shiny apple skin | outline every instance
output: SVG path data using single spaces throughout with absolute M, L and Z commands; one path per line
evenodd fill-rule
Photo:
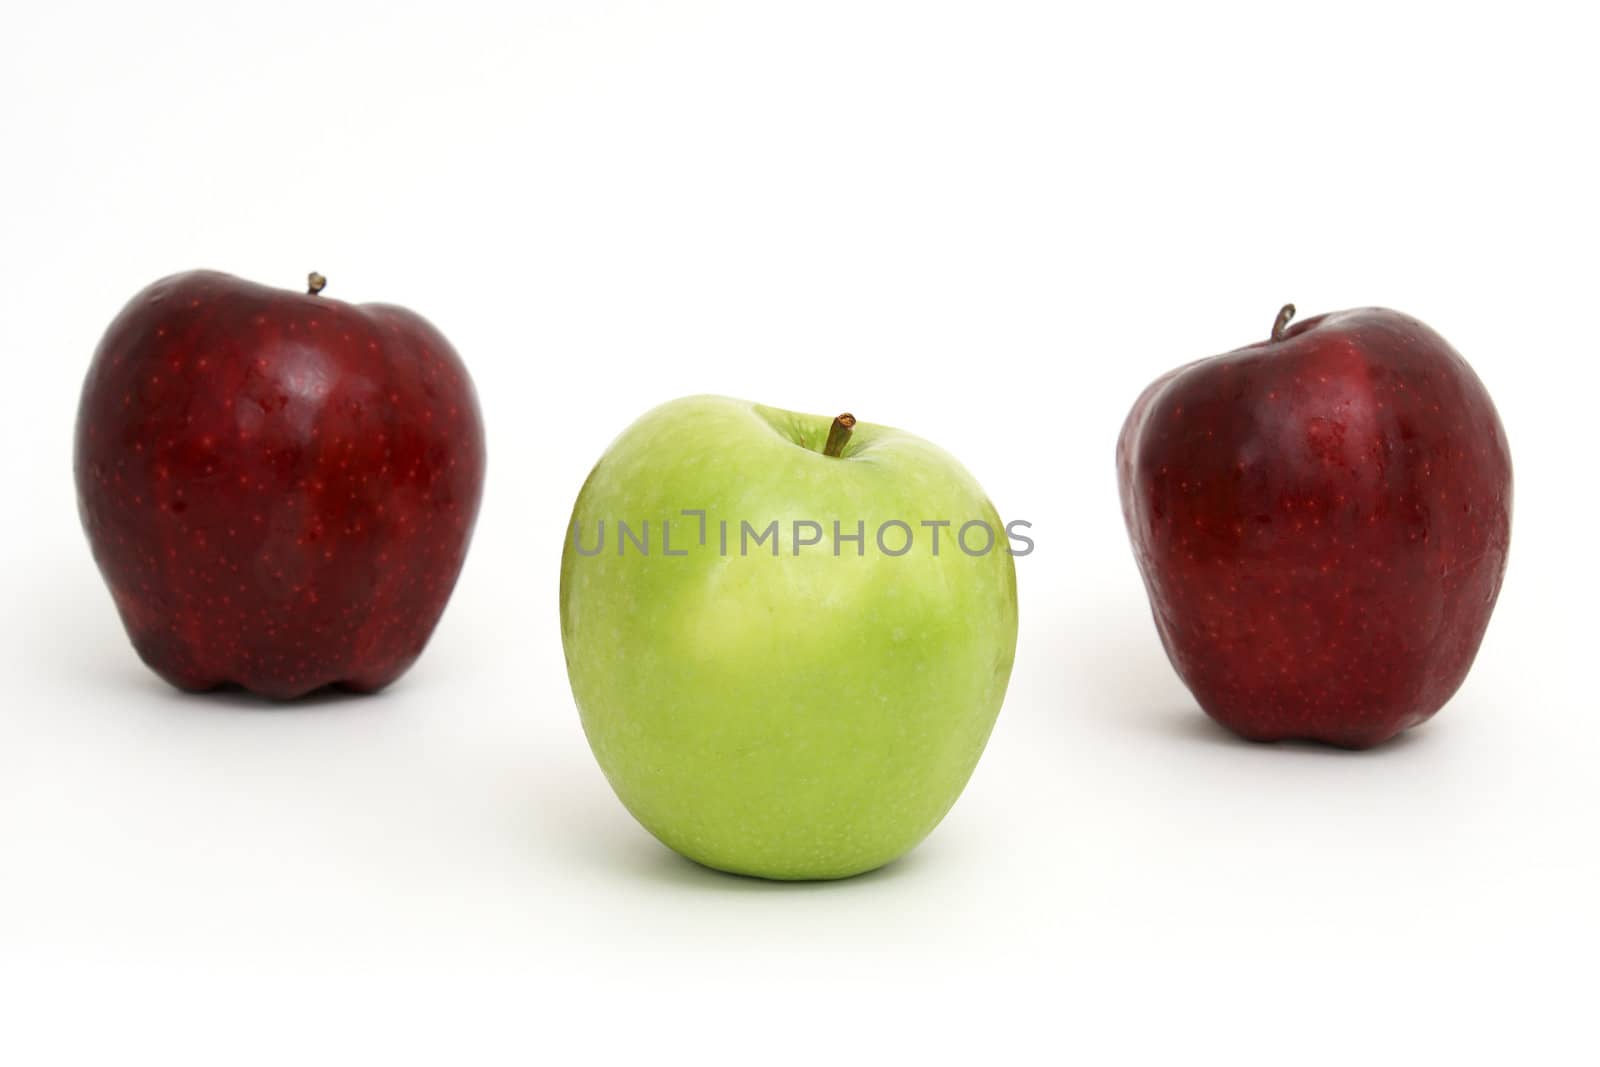
M 1262 741 L 1300 739 L 1359 749 L 1378 744 L 1433 716 L 1459 688 L 1474 660 L 1498 596 L 1507 561 L 1512 513 L 1512 468 L 1504 430 L 1489 395 L 1470 367 L 1441 337 L 1417 320 L 1391 310 L 1371 308 L 1322 315 L 1291 326 L 1280 338 L 1182 367 L 1155 381 L 1137 400 L 1121 432 L 1116 456 L 1124 516 L 1161 639 L 1175 669 L 1208 715 L 1245 738 Z
M 80 514 L 94 554 L 136 651 L 159 676 L 188 691 L 234 684 L 267 697 L 287 700 L 330 685 L 371 692 L 394 681 L 418 658 L 444 610 L 464 562 L 480 502 L 485 462 L 484 436 L 475 390 L 459 356 L 435 328 L 408 309 L 383 305 L 351 305 L 326 297 L 269 288 L 220 273 L 199 271 L 163 278 L 134 297 L 110 325 L 95 354 L 80 399 L 74 463 Z

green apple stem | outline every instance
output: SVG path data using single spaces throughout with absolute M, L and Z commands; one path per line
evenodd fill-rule
M 823 451 L 823 455 L 837 458 L 841 456 L 843 450 L 850 438 L 856 421 L 855 417 L 849 413 L 845 413 L 838 416 L 833 420 Z
M 1290 322 L 1296 314 L 1296 308 L 1293 303 L 1283 305 L 1277 315 L 1271 333 L 1271 341 L 1276 342 L 1281 341 Z
M 327 283 L 326 277 L 320 273 L 313 271 L 308 276 L 308 295 L 317 295 L 324 289 Z

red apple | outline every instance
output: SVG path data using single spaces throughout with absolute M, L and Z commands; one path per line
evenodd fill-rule
M 199 271 L 163 278 L 134 297 L 110 325 L 94 357 L 83 390 L 76 430 L 75 470 L 80 512 L 96 560 L 137 653 L 173 685 L 197 691 L 230 684 L 283 700 L 332 684 L 366 692 L 388 685 L 414 663 L 436 626 L 462 567 L 478 509 L 485 465 L 484 435 L 473 385 L 455 350 L 434 327 L 410 310 L 386 305 L 352 305 L 318 295 L 325 280 L 313 274 L 309 293 L 271 289 L 220 273 Z
M 1117 460 L 1125 521 L 1168 657 L 1203 709 L 1223 725 L 1252 740 L 1306 739 L 1354 749 L 1375 745 L 1431 717 L 1458 689 L 1474 660 L 1501 586 L 1510 538 L 1513 475 L 1504 431 L 1487 390 L 1460 355 L 1423 323 L 1388 309 L 1362 309 L 1317 316 L 1288 328 L 1293 306 L 1282 310 L 1269 340 L 1176 369 L 1154 382 L 1137 400 L 1121 432 Z

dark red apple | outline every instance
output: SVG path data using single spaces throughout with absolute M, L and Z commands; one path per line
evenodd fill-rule
M 1505 434 L 1490 397 L 1470 366 L 1437 334 L 1416 319 L 1383 308 L 1321 315 L 1289 327 L 1292 305 L 1281 311 L 1270 340 L 1176 369 L 1145 389 L 1126 420 L 1118 445 L 1119 482 L 1125 520 L 1167 655 L 1205 712 L 1250 740 L 1307 739 L 1355 749 L 1373 746 L 1431 717 L 1458 689 L 1476 656 L 1498 594 L 1507 560 L 1512 510 L 1512 470 Z
M 433 632 L 461 571 L 479 506 L 485 461 L 483 429 L 473 385 L 455 350 L 433 326 L 409 310 L 388 305 L 352 305 L 318 295 L 325 280 L 312 274 L 310 293 L 271 289 L 220 273 L 197 271 L 162 279 L 134 297 L 105 332 L 83 388 L 76 433 L 75 470 L 80 512 L 91 546 L 136 651 L 151 668 L 174 685 L 197 691 L 233 683 L 272 698 L 292 698 L 331 684 L 369 692 L 392 682 L 415 661 Z

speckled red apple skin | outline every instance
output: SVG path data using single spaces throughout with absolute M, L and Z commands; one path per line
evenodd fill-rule
M 1387 309 L 1360 309 L 1305 319 L 1273 340 L 1184 366 L 1155 381 L 1138 399 L 1124 425 L 1116 454 L 1124 516 L 1161 638 L 1178 673 L 1209 716 L 1246 738 L 1263 741 L 1302 739 L 1350 748 L 1372 747 L 1431 717 L 1457 691 L 1473 663 L 1498 595 L 1507 561 L 1512 513 L 1512 470 L 1505 433 L 1489 395 L 1470 367 L 1440 336 L 1415 319 Z
M 76 427 L 75 472 L 81 518 L 96 559 L 136 651 L 151 668 L 174 685 L 194 691 L 234 684 L 271 698 L 288 699 L 331 685 L 372 692 L 396 680 L 420 655 L 451 595 L 467 551 L 480 501 L 486 457 L 475 389 L 458 355 L 438 331 L 412 311 L 385 305 L 351 305 L 323 296 L 268 288 L 220 273 L 197 271 L 164 278 L 134 297 L 106 331 L 87 374 Z

